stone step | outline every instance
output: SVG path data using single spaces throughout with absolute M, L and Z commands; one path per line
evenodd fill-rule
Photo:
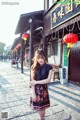
M 60 103 L 64 103 L 64 105 L 70 105 L 73 106 L 75 109 L 79 109 L 80 108 L 80 97 L 70 93 L 68 94 L 68 92 L 66 91 L 65 92 L 57 88 L 54 85 L 53 87 L 49 87 L 49 92 L 51 94 L 51 98 L 53 98 L 53 99 L 57 99 L 58 102 L 60 102 Z M 74 93 L 75 93 L 75 92 Z M 76 107 L 76 108 L 75 107 Z

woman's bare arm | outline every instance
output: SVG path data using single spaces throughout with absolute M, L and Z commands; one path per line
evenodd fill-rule
M 51 71 L 50 69 L 49 74 L 47 79 L 39 80 L 41 81 L 36 81 L 34 80 L 30 82 L 31 86 L 33 86 L 37 84 L 45 84 L 50 82 L 52 75 L 52 69 Z

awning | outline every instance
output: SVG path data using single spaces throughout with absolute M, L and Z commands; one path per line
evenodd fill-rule
M 15 39 L 11 49 L 13 50 L 15 47 L 16 46 L 20 43 L 21 43 L 21 38 L 19 37 Z
M 40 26 L 44 24 L 39 21 L 43 21 L 43 15 L 44 11 L 42 10 L 40 11 L 36 11 L 24 14 L 21 14 L 20 18 L 18 22 L 18 24 L 15 31 L 15 34 L 23 33 L 27 31 L 29 28 L 29 21 L 28 23 L 29 18 L 33 18 L 31 19 L 35 20 L 37 21 L 33 23 L 36 25 L 37 25 L 38 28 Z

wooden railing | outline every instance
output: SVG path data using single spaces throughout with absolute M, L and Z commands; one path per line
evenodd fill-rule
M 52 63 L 53 71 L 52 78 L 54 82 L 55 79 L 59 79 L 59 65 L 53 65 Z

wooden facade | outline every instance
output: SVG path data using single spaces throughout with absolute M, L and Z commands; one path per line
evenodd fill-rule
M 68 77 L 70 81 L 73 81 L 73 79 L 69 77 L 71 75 L 69 75 L 72 69 L 73 69 L 71 65 L 69 68 L 70 63 L 69 65 L 69 57 L 67 57 L 68 51 L 67 45 L 65 44 L 63 44 L 63 37 L 67 34 L 71 32 L 72 33 L 74 33 L 78 35 L 79 40 L 80 42 L 80 2 L 77 0 L 57 0 L 59 1 L 55 0 L 44 0 L 44 11 L 45 9 L 44 16 L 44 34 L 47 44 L 47 48 L 48 58 L 49 62 L 55 64 L 60 64 L 63 68 L 64 66 L 68 67 L 68 71 L 69 71 Z M 77 79 L 76 77 L 74 81 L 76 84 L 76 79 Z M 80 81 L 77 81 L 79 83 Z M 76 67 L 75 68 L 76 70 Z
M 43 27 L 43 13 L 44 11 L 42 10 L 40 11 L 36 11 L 20 15 L 20 18 L 15 31 L 15 34 L 20 34 L 21 46 L 21 51 L 20 55 L 21 59 L 21 71 L 23 74 L 23 64 L 25 63 L 22 63 L 27 61 L 27 60 L 25 60 L 28 55 L 28 63 L 28 65 L 29 63 L 31 67 L 31 65 L 33 56 L 36 49 L 42 46 L 43 39 L 41 38 L 43 38 L 42 33 L 43 29 L 42 31 Z M 29 37 L 25 44 L 24 40 L 22 39 L 22 35 L 25 33 L 29 34 Z M 17 41 L 15 40 L 12 47 L 12 50 L 16 47 L 17 43 Z

